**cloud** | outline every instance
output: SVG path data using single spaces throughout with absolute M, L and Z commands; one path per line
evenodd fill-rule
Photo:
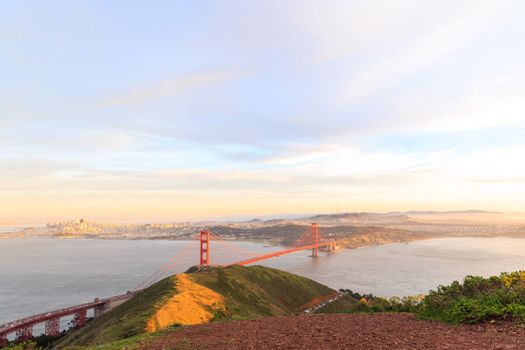
M 351 55 L 367 53 L 382 48 L 390 48 L 405 40 L 413 34 L 413 27 L 421 23 L 421 10 L 432 5 L 428 2 L 418 1 L 351 1 L 337 0 L 329 2 L 303 1 L 299 7 L 293 2 L 281 2 L 280 6 L 289 18 L 292 26 L 305 35 L 311 43 L 311 54 L 307 62 L 316 64 L 328 61 L 334 61 Z
M 272 156 L 262 160 L 264 163 L 280 165 L 288 165 L 303 164 L 316 161 L 332 155 L 335 153 L 343 152 L 348 155 L 358 153 L 357 149 L 352 147 L 335 144 L 324 144 L 314 143 L 310 144 L 302 143 L 298 143 L 289 145 L 272 155 Z
M 10 43 L 27 57 L 47 57 L 47 60 L 5 66 L 0 89 L 4 97 L 0 105 L 0 156 L 2 193 L 1 206 L 16 200 L 20 214 L 31 204 L 35 212 L 54 197 L 64 210 L 73 207 L 92 212 L 155 211 L 199 214 L 205 210 L 228 211 L 324 210 L 335 207 L 335 202 L 357 209 L 419 209 L 409 205 L 464 206 L 481 203 L 518 207 L 522 202 L 524 172 L 519 162 L 525 144 L 516 132 L 511 138 L 508 131 L 525 129 L 525 79 L 520 3 L 484 1 L 333 1 L 217 2 L 205 8 L 195 2 L 174 11 L 144 17 L 136 7 L 105 8 L 103 20 L 96 12 L 81 11 L 87 24 L 99 19 L 98 36 L 83 28 L 79 46 L 75 30 L 61 36 L 65 25 L 57 23 L 50 42 L 35 43 L 30 37 Z M 49 9 L 48 17 L 39 20 L 40 27 L 57 13 L 59 6 Z M 51 50 L 56 35 L 61 50 Z M 500 127 L 499 137 L 491 132 Z M 133 53 L 133 60 L 121 59 Z
M 525 145 L 521 144 L 504 147 L 490 147 L 478 150 L 474 152 L 465 155 L 453 161 L 451 165 L 460 175 L 466 178 L 472 178 L 476 179 L 483 178 L 486 180 L 492 179 L 497 180 L 506 179 L 525 178 L 525 163 L 519 161 L 525 151 Z
M 460 49 L 473 37 L 480 34 L 484 28 L 483 24 L 491 17 L 500 5 L 490 1 L 476 2 L 474 6 L 465 6 L 465 8 L 456 9 L 452 18 L 445 17 L 445 21 L 436 28 L 428 29 L 422 33 L 415 39 L 405 44 L 398 50 L 392 50 L 390 54 L 382 55 L 380 62 L 374 62 L 360 71 L 356 77 L 350 81 L 348 89 L 343 92 L 342 99 L 353 101 L 367 97 L 392 84 L 404 79 L 409 75 L 428 67 L 437 62 L 445 60 Z
M 396 130 L 406 130 L 414 132 L 459 132 L 480 130 L 498 127 L 510 127 L 525 128 L 525 122 L 525 79 L 521 78 L 525 72 L 521 69 L 513 69 L 512 76 L 502 76 L 495 78 L 486 78 L 479 81 L 472 81 L 459 86 L 451 87 L 456 96 L 447 98 L 439 97 L 433 98 L 425 97 L 420 94 L 413 95 L 399 100 L 392 112 L 398 117 L 394 119 L 397 125 L 390 123 L 385 123 L 384 127 Z
M 236 75 L 231 72 L 213 72 L 209 73 L 203 73 L 191 74 L 181 77 L 173 79 L 163 80 L 151 85 L 142 87 L 137 87 L 126 93 L 108 99 L 101 105 L 134 106 L 140 105 L 152 100 L 176 96 L 178 94 L 187 90 L 212 84 L 231 79 Z

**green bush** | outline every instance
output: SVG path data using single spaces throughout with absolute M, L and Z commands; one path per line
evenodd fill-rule
M 525 322 L 525 270 L 509 273 L 503 273 L 499 276 L 494 276 L 487 278 L 476 276 L 466 276 L 462 284 L 456 281 L 448 286 L 439 286 L 437 290 L 429 293 L 415 311 L 418 317 L 425 319 L 439 320 L 451 323 L 477 323 L 495 319 L 516 319 Z
M 344 308 L 341 310 L 335 310 L 335 311 L 351 313 L 358 312 L 415 312 L 417 309 L 423 297 L 424 296 L 412 296 L 400 298 L 396 297 L 387 298 L 374 296 L 371 294 L 360 295 L 349 290 L 344 290 L 348 297 L 354 301 L 350 303 L 344 303 Z M 326 307 L 319 310 L 319 313 L 335 312 L 328 307 Z
M 456 281 L 447 286 L 439 286 L 436 291 L 430 291 L 427 296 L 406 297 L 402 298 L 395 297 L 389 298 L 376 297 L 370 294 L 361 295 L 350 290 L 339 290 L 354 298 L 355 302 L 345 306 L 344 312 L 414 312 L 419 318 L 443 321 L 456 324 L 461 323 L 478 323 L 498 319 L 514 319 L 520 321 L 525 321 L 525 271 L 510 272 L 487 278 L 476 276 L 468 276 L 464 278 L 463 283 Z
M 2 348 L 2 350 L 42 350 L 42 348 L 38 346 L 36 342 L 29 340 L 31 341 L 26 341 L 18 344 Z

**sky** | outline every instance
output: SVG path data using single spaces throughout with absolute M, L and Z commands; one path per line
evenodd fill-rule
M 110 221 L 178 221 L 249 215 L 262 216 L 289 213 L 323 213 L 357 211 L 452 210 L 480 209 L 510 212 L 525 212 L 525 1 L 443 0 L 374 0 L 132 1 L 2 0 L 0 8 L 0 224 L 55 221 L 81 218 Z

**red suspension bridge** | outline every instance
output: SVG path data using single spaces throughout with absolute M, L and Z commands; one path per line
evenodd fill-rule
M 72 325 L 77 328 L 85 325 L 88 319 L 88 311 L 92 310 L 94 319 L 104 313 L 130 299 L 144 289 L 162 279 L 177 264 L 174 256 L 134 289 L 125 294 L 103 299 L 96 299 L 91 302 L 35 315 L 0 325 L 0 348 L 8 344 L 8 336 L 13 335 L 16 343 L 33 338 L 33 329 L 35 325 L 45 324 L 45 334 L 49 336 L 58 336 L 60 332 L 60 318 L 68 317 L 72 318 Z M 288 248 L 227 264 L 226 266 L 237 265 L 243 266 L 267 259 L 305 250 L 311 250 L 311 257 L 315 258 L 319 256 L 319 251 L 334 252 L 339 248 L 337 242 L 326 237 L 322 234 L 317 224 L 313 223 Z M 249 251 L 237 248 L 232 244 L 218 237 L 208 230 L 202 230 L 196 238 L 200 239 L 199 250 L 199 268 L 205 269 L 211 266 L 211 241 L 214 240 L 228 245 L 229 249 L 240 251 L 245 254 Z M 180 257 L 190 251 L 186 249 L 175 257 Z
M 15 341 L 19 342 L 31 339 L 33 336 L 33 329 L 36 324 L 45 324 L 45 334 L 49 336 L 57 336 L 61 334 L 60 325 L 60 319 L 66 317 L 72 317 L 72 326 L 77 328 L 84 326 L 88 320 L 88 311 L 93 310 L 93 317 L 98 317 L 108 310 L 113 308 L 132 298 L 135 295 L 141 291 L 139 290 L 133 292 L 129 292 L 125 294 L 102 299 L 96 299 L 92 302 L 86 303 L 44 313 L 34 315 L 4 324 L 0 326 L 0 347 L 5 346 L 8 342 L 8 337 L 11 333 L 15 333 Z
M 230 265 L 239 265 L 243 266 L 263 260 L 288 254 L 304 250 L 311 250 L 312 252 L 311 257 L 319 257 L 319 250 L 325 250 L 331 252 L 337 251 L 337 241 L 327 239 L 320 231 L 318 226 L 316 223 L 312 223 L 310 230 L 306 230 L 292 245 L 290 248 L 258 256 L 244 260 L 229 264 Z M 201 231 L 200 236 L 200 268 L 205 267 L 210 265 L 210 238 L 212 237 L 218 240 L 218 238 L 209 231 Z

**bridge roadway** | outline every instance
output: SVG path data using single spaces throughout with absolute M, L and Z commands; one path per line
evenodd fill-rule
M 4 346 L 7 341 L 7 336 L 12 333 L 16 333 L 16 340 L 20 341 L 28 339 L 32 337 L 32 330 L 34 325 L 46 322 L 46 326 L 45 333 L 52 336 L 60 334 L 60 318 L 67 316 L 74 316 L 73 320 L 76 326 L 82 326 L 87 320 L 87 311 L 93 309 L 94 311 L 94 317 L 98 317 L 107 311 L 119 305 L 123 302 L 128 300 L 141 291 L 141 289 L 133 292 L 102 299 L 96 299 L 92 302 L 82 304 L 34 315 L 4 324 L 0 326 L 0 347 Z
M 330 241 L 328 242 L 323 242 L 315 244 L 287 249 L 278 251 L 248 259 L 231 264 L 228 266 L 234 265 L 238 265 L 243 266 L 259 261 L 295 252 L 303 250 L 315 249 L 323 247 L 327 248 L 331 251 L 335 250 L 337 243 L 334 241 Z

